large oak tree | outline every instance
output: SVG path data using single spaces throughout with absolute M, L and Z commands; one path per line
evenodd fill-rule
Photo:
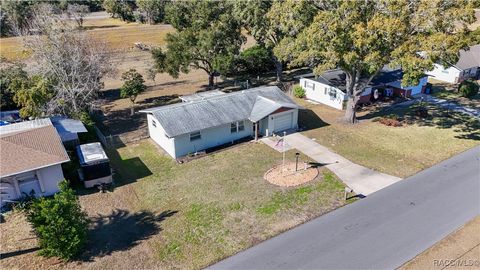
M 224 1 L 174 1 L 166 7 L 166 19 L 177 31 L 174 33 L 168 33 L 166 40 L 167 42 L 166 51 L 163 51 L 159 48 L 153 50 L 152 54 L 155 61 L 155 67 L 160 72 L 166 72 L 174 77 L 178 77 L 179 73 L 188 73 L 192 68 L 204 70 L 208 75 L 209 88 L 214 86 L 214 76 L 231 63 L 235 55 L 238 55 L 241 46 L 245 39 L 241 34 L 241 28 L 239 22 L 232 17 L 232 2 Z
M 313 67 L 315 75 L 329 69 L 340 68 L 346 73 L 346 93 L 348 97 L 345 119 L 351 123 L 355 123 L 357 104 L 362 92 L 369 83 L 385 65 L 401 66 L 405 74 L 402 83 L 406 85 L 416 84 L 425 71 L 432 69 L 434 63 L 450 64 L 457 62 L 459 49 L 467 47 L 469 39 L 467 37 L 467 25 L 474 20 L 474 12 L 469 1 L 428 0 L 415 0 L 345 1 L 315 1 L 319 9 L 312 24 L 302 32 L 294 42 L 284 42 L 274 49 L 276 55 L 280 55 L 282 60 L 291 60 L 294 65 L 308 65 Z
M 268 1 L 262 0 L 249 0 L 245 1 L 239 1 L 235 2 L 234 13 L 248 33 L 253 36 L 257 43 L 271 50 L 280 43 L 284 39 L 292 40 L 303 29 L 309 25 L 316 13 L 316 8 L 312 1 L 296 0 L 285 0 L 287 1 L 273 0 Z M 281 81 L 284 63 L 274 54 L 272 54 L 276 69 L 277 81 Z

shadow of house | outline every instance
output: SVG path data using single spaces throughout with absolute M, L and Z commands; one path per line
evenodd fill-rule
M 107 154 L 109 157 L 111 166 L 114 170 L 114 181 L 115 187 L 119 187 L 128 184 L 136 182 L 139 179 L 152 175 L 152 173 L 150 170 L 139 157 L 135 157 L 127 159 L 123 159 L 119 154 L 116 149 L 108 149 Z
M 329 124 L 325 122 L 313 111 L 307 108 L 308 109 L 305 109 L 299 110 L 298 120 L 298 124 L 301 130 L 308 130 L 329 126 Z
M 156 106 L 163 106 L 181 102 L 179 95 L 175 94 L 171 95 L 169 95 L 144 99 L 144 100 L 138 102 L 137 105 L 143 109 Z
M 114 252 L 128 250 L 154 235 L 158 234 L 162 230 L 160 224 L 161 222 L 177 213 L 177 211 L 165 211 L 159 214 L 155 214 L 151 212 L 147 211 L 132 213 L 126 210 L 117 209 L 110 215 L 100 215 L 92 219 L 92 225 L 89 231 L 89 240 L 84 253 L 79 260 L 87 261 L 91 261 L 96 257 L 100 257 L 112 254 Z

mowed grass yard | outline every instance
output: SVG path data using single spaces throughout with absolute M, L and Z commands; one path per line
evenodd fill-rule
M 249 143 L 180 165 L 168 157 L 160 154 L 150 141 L 144 141 L 138 144 L 119 149 L 120 159 L 113 160 L 121 176 L 130 179 L 135 178 L 135 174 L 143 174 L 143 166 L 126 166 L 123 161 L 138 157 L 153 174 L 134 184 L 139 200 L 134 207 L 149 211 L 167 210 L 177 212 L 162 223 L 162 232 L 152 243 L 161 265 L 170 268 L 198 268 L 206 266 L 220 259 L 233 254 L 314 217 L 320 215 L 343 205 L 343 184 L 327 170 L 322 170 L 319 178 L 305 185 L 294 188 L 283 188 L 271 185 L 263 179 L 263 174 L 274 164 L 281 163 L 282 155 L 261 143 Z M 291 161 L 294 157 L 294 151 L 286 154 Z
M 80 196 L 81 204 L 92 220 L 89 244 L 79 261 L 64 263 L 39 257 L 32 252 L 22 252 L 4 259 L 0 263 L 3 268 L 48 268 L 89 269 L 132 269 L 140 267 L 154 269 L 199 269 L 240 251 L 315 217 L 344 205 L 344 185 L 327 169 L 319 168 L 321 174 L 314 180 L 298 187 L 286 188 L 274 186 L 263 179 L 263 175 L 272 165 L 281 163 L 282 155 L 262 143 L 246 143 L 180 165 L 166 155 L 150 140 L 144 140 L 109 152 L 113 167 L 116 171 L 116 189 L 106 194 L 95 192 Z M 35 243 L 24 219 L 14 215 L 0 226 L 1 235 L 10 235 L 3 239 L 2 252 L 10 255 L 17 251 L 35 247 Z M 294 160 L 294 150 L 286 154 L 288 160 Z M 303 155 L 300 161 L 309 161 Z M 15 235 L 14 231 L 22 232 Z
M 445 110 L 433 106 L 429 106 L 431 116 L 426 119 L 414 119 L 413 114 L 413 106 L 378 112 L 372 111 L 359 113 L 360 124 L 351 125 L 342 123 L 339 119 L 343 116 L 344 112 L 333 109 L 323 105 L 315 105 L 304 100 L 296 100 L 307 109 L 300 113 L 300 125 L 306 127 L 305 135 L 311 138 L 315 138 L 318 143 L 330 148 L 335 152 L 361 165 L 389 174 L 404 178 L 414 174 L 454 155 L 480 144 L 480 122 L 456 113 L 451 113 L 448 117 Z M 412 123 L 399 127 L 388 127 L 374 120 L 388 114 L 394 114 L 400 117 L 405 117 Z

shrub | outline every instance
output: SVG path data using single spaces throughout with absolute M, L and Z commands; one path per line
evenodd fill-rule
M 459 85 L 458 92 L 459 92 L 461 96 L 465 97 L 470 98 L 476 95 L 479 91 L 479 85 L 475 82 L 471 80 L 465 80 Z
M 297 86 L 294 86 L 293 91 L 294 96 L 298 98 L 304 98 L 306 94 L 305 90 L 299 85 L 295 85 Z
M 77 256 L 84 246 L 87 238 L 87 227 L 88 223 L 86 215 L 81 209 L 78 199 L 73 190 L 68 186 L 68 182 L 65 180 L 59 183 L 60 192 L 55 194 L 53 198 L 41 198 L 34 201 L 31 206 L 27 214 L 28 220 L 32 225 L 35 233 L 38 237 L 41 255 L 46 257 L 57 256 L 64 259 L 69 260 Z

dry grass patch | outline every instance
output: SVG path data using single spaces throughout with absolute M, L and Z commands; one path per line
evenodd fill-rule
M 448 269 L 479 269 L 480 265 L 480 216 L 478 216 L 466 224 L 462 227 L 420 254 L 410 261 L 399 268 L 400 270 L 429 269 L 435 270 Z
M 416 173 L 454 155 L 480 144 L 480 136 L 478 126 L 478 122 L 462 115 L 453 113 L 446 118 L 444 110 L 433 106 L 429 106 L 431 116 L 427 119 L 415 121 L 410 124 L 399 127 L 390 127 L 371 120 L 387 114 L 395 114 L 401 117 L 405 115 L 410 117 L 413 113 L 413 107 L 393 110 L 384 113 L 380 112 L 359 113 L 360 123 L 353 125 L 345 124 L 339 121 L 344 112 L 329 108 L 323 105 L 315 105 L 301 100 L 297 101 L 307 108 L 300 113 L 300 124 L 309 129 L 304 134 L 352 161 L 362 165 L 382 172 L 401 177 L 406 177 Z

